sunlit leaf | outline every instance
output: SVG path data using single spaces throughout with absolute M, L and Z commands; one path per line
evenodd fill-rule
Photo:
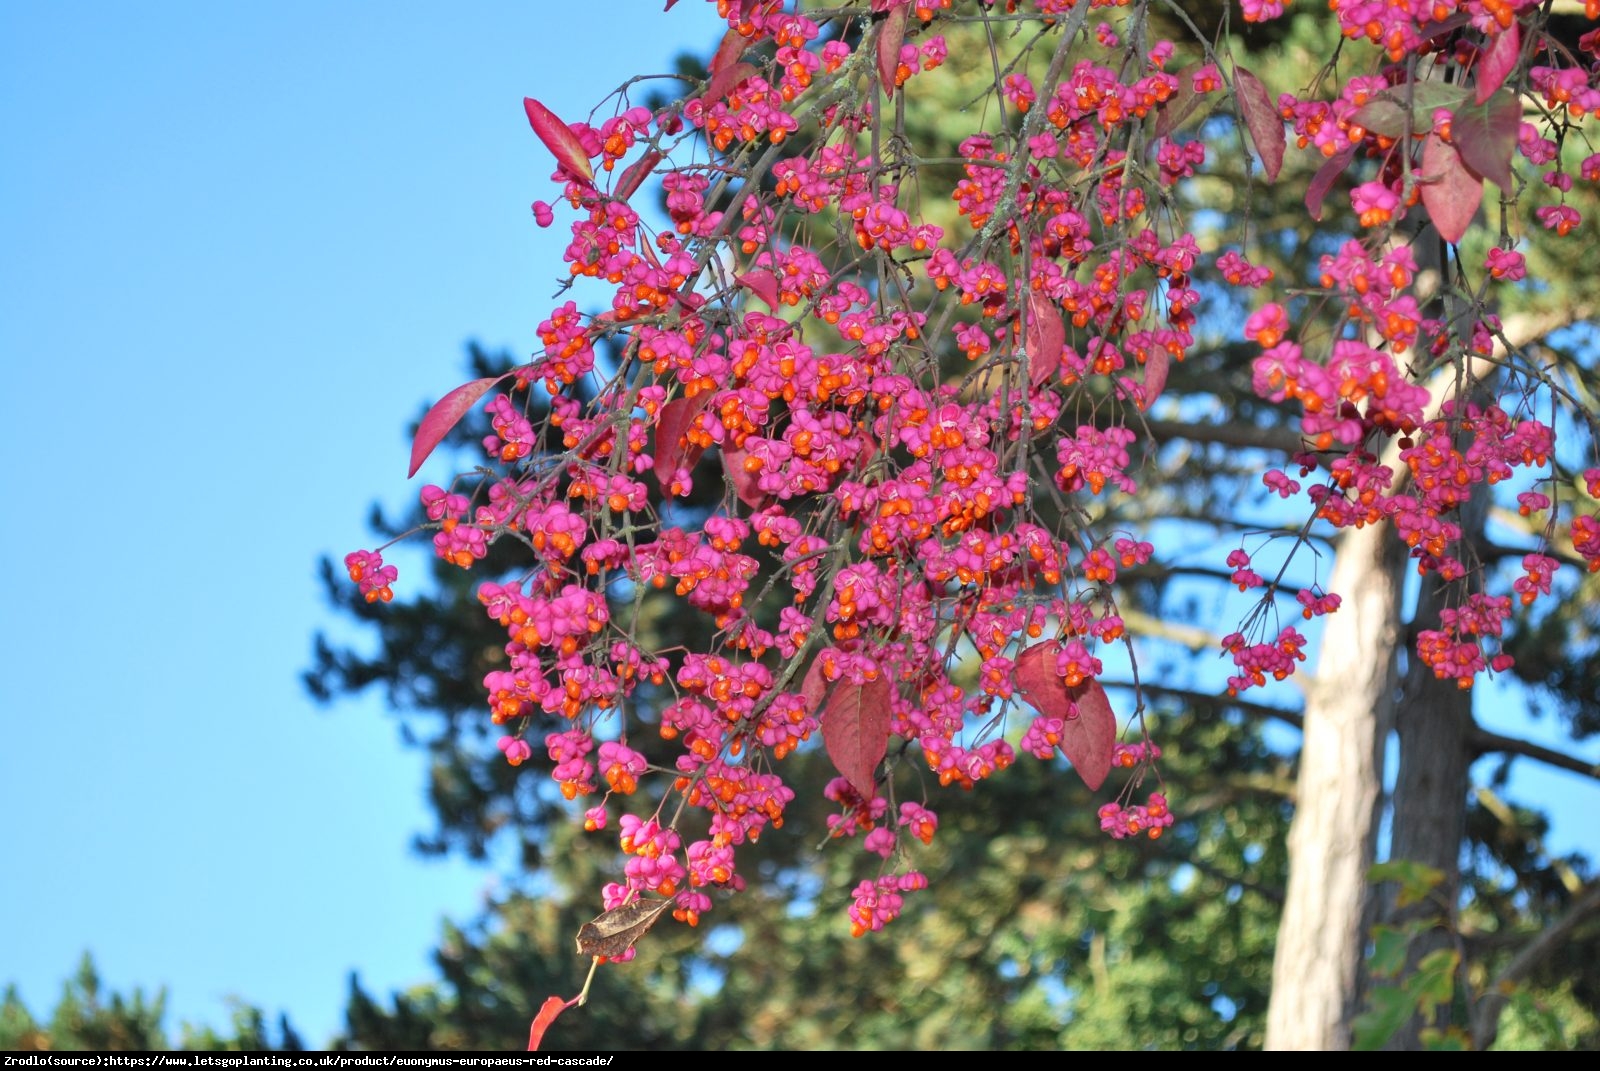
M 594 173 L 591 163 L 581 141 L 568 125 L 535 98 L 525 98 L 525 111 L 534 132 L 556 159 L 561 170 L 586 184 L 592 185 Z
M 772 311 L 777 311 L 781 304 L 780 292 L 777 279 L 772 271 L 764 269 L 755 269 L 735 276 L 735 282 L 748 289 L 763 301 Z
M 431 407 L 420 423 L 413 441 L 408 478 L 413 477 L 435 448 L 483 395 L 512 373 L 476 380 L 455 388 Z
M 537 1051 L 548 1028 L 567 1007 L 567 1002 L 558 996 L 551 996 L 545 1001 L 531 1024 L 527 1051 Z
M 1477 104 L 1483 104 L 1504 84 L 1505 80 L 1518 65 L 1521 49 L 1520 24 L 1514 20 L 1503 31 L 1493 36 L 1487 49 L 1482 52 L 1478 61 L 1475 100 Z

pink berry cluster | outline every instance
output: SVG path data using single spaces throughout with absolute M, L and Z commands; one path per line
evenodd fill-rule
M 1316 284 L 1346 312 L 1327 352 L 1307 353 L 1283 303 L 1261 303 L 1244 328 L 1261 347 L 1253 382 L 1264 399 L 1300 407 L 1300 467 L 1319 520 L 1337 528 L 1391 521 L 1426 573 L 1462 577 L 1451 513 L 1485 485 L 1552 463 L 1553 432 L 1525 406 L 1437 396 L 1426 369 L 1494 349 L 1497 326 L 1486 311 L 1467 327 L 1425 317 L 1414 289 L 1420 267 L 1406 246 L 1382 240 L 1415 202 L 1413 147 L 1358 125 L 1363 108 L 1404 86 L 1401 68 L 1349 77 L 1333 101 L 1278 98 L 1208 51 L 1121 33 L 1073 0 L 1018 0 L 1003 7 L 1033 30 L 1008 34 L 1010 57 L 941 179 L 895 131 L 897 108 L 943 75 L 963 15 L 1002 6 L 985 0 L 875 0 L 812 16 L 772 0 L 717 0 L 725 31 L 706 82 L 687 101 L 653 112 L 626 99 L 598 122 L 560 123 L 530 100 L 533 129 L 556 157 L 560 199 L 533 205 L 539 226 L 566 225 L 565 270 L 581 295 L 552 307 L 537 326 L 543 349 L 483 403 L 491 423 L 478 476 L 421 492 L 437 555 L 463 569 L 477 566 L 496 542 L 517 543 L 525 567 L 478 587 L 483 612 L 505 631 L 504 663 L 483 682 L 500 749 L 514 766 L 542 750 L 559 793 L 580 803 L 585 828 L 618 838 L 623 878 L 602 893 L 608 909 L 643 895 L 672 899 L 675 917 L 692 924 L 742 882 L 739 849 L 782 823 L 795 798 L 781 762 L 817 736 L 841 773 L 827 787 L 832 837 L 859 841 L 875 876 L 860 881 L 847 914 L 854 935 L 880 930 L 927 881 L 912 865 L 911 843 L 936 836 L 930 781 L 970 788 L 1028 754 L 1053 762 L 1080 737 L 1111 650 L 1129 642 L 1117 603 L 1118 571 L 1148 566 L 1158 549 L 1140 533 L 1102 529 L 1093 519 L 1139 488 L 1146 414 L 1195 343 L 1201 267 L 1246 292 L 1275 281 L 1242 247 L 1206 251 L 1175 210 L 1174 188 L 1208 165 L 1206 144 L 1180 126 L 1195 107 L 1233 107 L 1258 143 L 1285 122 L 1328 157 L 1372 155 L 1378 175 L 1350 195 L 1365 235 L 1324 258 Z M 1436 48 L 1438 9 L 1465 12 L 1480 51 L 1527 14 L 1528 4 L 1470 0 L 1462 4 L 1332 4 L 1347 34 L 1408 55 Z M 1501 603 L 1475 593 L 1421 649 L 1441 676 L 1477 673 L 1469 647 L 1499 635 Z M 1308 641 L 1285 627 L 1271 638 L 1230 634 L 1231 693 L 1293 674 Z M 1159 790 L 1142 806 L 1104 805 L 1100 826 L 1112 836 L 1159 835 L 1175 818 Z M 1161 755 L 1138 721 L 1137 739 L 1066 753 L 1143 778 Z M 394 569 L 364 550 L 346 560 L 367 599 L 390 599 Z M 1556 558 L 1532 552 L 1516 589 L 1525 601 L 1550 594 Z M 1241 547 L 1227 559 L 1240 591 L 1276 592 Z M 1588 107 L 1587 89 L 1562 74 L 1535 83 L 1570 110 Z M 1600 520 L 1577 517 L 1571 541 L 1592 564 L 1600 560 Z M 664 190 L 664 224 L 629 203 L 652 173 Z M 1508 243 L 1484 268 L 1495 282 L 1515 283 L 1523 264 Z M 1338 595 L 1315 590 L 1299 597 L 1307 618 L 1337 610 Z M 1300 494 L 1300 482 L 1277 470 L 1264 480 L 1281 497 Z M 657 640 L 663 612 L 690 638 L 669 647 Z M 1276 18 L 1284 5 L 1246 0 L 1246 20 Z M 1430 59 L 1472 73 L 1474 56 L 1458 49 Z M 1544 138 L 1535 130 L 1522 154 L 1538 164 Z

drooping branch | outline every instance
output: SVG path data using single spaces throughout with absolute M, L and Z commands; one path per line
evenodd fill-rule
M 1600 764 L 1589 763 L 1574 755 L 1528 741 L 1499 734 L 1479 727 L 1472 730 L 1468 737 L 1468 743 L 1474 758 L 1488 753 L 1503 753 L 1523 756 L 1600 781 Z
M 1473 1045 L 1480 1050 L 1493 1043 L 1498 1032 L 1500 1015 L 1509 998 L 1508 991 L 1552 956 L 1589 915 L 1600 909 L 1600 882 L 1593 882 L 1573 902 L 1562 916 L 1539 933 L 1521 949 L 1491 983 L 1473 1013 Z

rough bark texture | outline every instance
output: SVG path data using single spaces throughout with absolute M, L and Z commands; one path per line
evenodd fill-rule
M 1406 972 L 1414 970 L 1424 955 L 1453 945 L 1460 884 L 1460 853 L 1464 836 L 1473 723 L 1471 691 L 1459 688 L 1454 680 L 1440 680 L 1414 656 L 1408 662 L 1396 718 L 1399 752 L 1393 800 L 1392 835 L 1389 858 L 1423 863 L 1444 873 L 1444 880 L 1428 901 L 1400 909 L 1386 900 L 1384 918 L 1391 927 L 1428 919 L 1435 922 L 1408 950 Z M 1413 622 L 1427 624 L 1438 620 L 1439 610 L 1466 597 L 1466 584 L 1443 586 L 1435 579 L 1423 583 Z M 1422 1051 L 1421 1031 L 1448 1027 L 1449 1007 L 1439 1007 L 1431 1017 L 1414 1016 L 1390 1041 L 1388 1049 Z M 1487 498 L 1479 495 L 1463 511 L 1461 522 L 1466 540 L 1481 545 L 1487 510 Z
M 1365 876 L 1371 861 L 1382 794 L 1383 744 L 1393 718 L 1404 545 L 1382 526 L 1369 526 L 1344 535 L 1327 589 L 1341 593 L 1343 604 L 1328 620 L 1305 710 L 1297 808 L 1288 839 L 1290 869 L 1285 908 L 1279 927 L 1265 1043 L 1268 1050 L 1348 1049 L 1351 1020 L 1357 1009 L 1369 887 Z

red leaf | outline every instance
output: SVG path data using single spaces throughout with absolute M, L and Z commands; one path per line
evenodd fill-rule
M 612 194 L 615 199 L 625 201 L 634 193 L 664 157 L 662 153 L 652 150 L 626 169 L 621 176 Z M 649 250 L 649 243 L 644 243 L 644 248 Z
M 1356 147 L 1350 146 L 1338 152 L 1321 166 L 1308 185 L 1305 201 L 1308 212 L 1313 220 L 1321 222 L 1323 201 L 1335 182 L 1353 160 Z
M 723 448 L 722 453 L 726 476 L 740 501 L 754 509 L 760 508 L 766 503 L 767 495 L 759 486 L 759 473 L 746 470 L 745 461 L 749 456 L 745 450 L 737 447 L 728 446 Z
M 905 33 L 910 2 L 902 2 L 890 9 L 879 35 L 876 55 L 877 67 L 881 85 L 888 97 L 892 98 L 895 90 L 895 77 L 899 64 L 899 56 Z
M 1246 68 L 1235 65 L 1235 87 L 1241 114 L 1262 163 L 1268 182 L 1275 181 L 1281 169 L 1286 147 L 1286 137 L 1281 116 L 1262 82 Z
M 709 104 L 720 100 L 745 80 L 758 73 L 758 69 L 748 62 L 738 62 L 715 72 L 708 82 L 702 98 Z
M 779 287 L 776 277 L 771 271 L 764 269 L 757 269 L 741 274 L 735 275 L 735 282 L 750 290 L 774 311 L 779 309 L 781 302 Z
M 1517 68 L 1520 57 L 1521 45 L 1519 23 L 1513 20 L 1511 25 L 1502 32 L 1494 36 L 1487 51 L 1482 54 L 1478 67 L 1475 99 L 1477 104 L 1484 104 L 1503 84 L 1508 75 Z
M 1094 680 L 1070 688 L 1056 670 L 1059 643 L 1048 641 L 1022 651 L 1014 663 L 1014 671 L 1018 693 L 1045 716 L 1063 719 L 1062 741 L 1059 746 L 1083 781 L 1092 791 L 1098 789 L 1109 773 L 1116 740 L 1117 724 L 1103 688 Z
M 820 657 L 813 659 L 803 679 L 800 691 L 806 702 L 808 714 L 816 712 L 827 692 L 830 684 L 823 675 L 822 661 Z
M 1071 706 L 1063 678 L 1056 671 L 1059 642 L 1051 640 L 1031 647 L 1019 653 L 1014 663 L 1014 673 L 1018 691 L 1025 700 L 1045 715 L 1064 719 L 1071 717 Z
M 557 996 L 550 996 L 543 1004 L 531 1025 L 527 1051 L 537 1051 L 548 1028 L 567 1007 L 567 1002 Z
M 1483 194 L 1483 179 L 1465 168 L 1455 148 L 1445 143 L 1435 134 L 1429 134 L 1424 145 L 1418 187 L 1423 204 L 1430 218 L 1444 240 L 1453 244 L 1460 241 L 1478 210 Z
M 420 423 L 413 442 L 408 478 L 414 476 L 439 443 L 484 394 L 512 373 L 500 376 L 476 380 L 455 388 L 431 407 Z
M 875 770 L 887 751 L 892 693 L 887 679 L 880 675 L 877 679 L 858 685 L 839 683 L 827 703 L 820 720 L 825 747 L 831 761 L 863 798 L 869 800 L 875 795 Z
M 680 467 L 691 471 L 703 452 L 704 447 L 687 442 L 686 434 L 706 404 L 706 395 L 694 399 L 677 398 L 663 405 L 657 418 L 654 470 L 663 491 L 671 495 L 671 477 Z
M 1091 791 L 1097 790 L 1104 782 L 1111 768 L 1117 733 L 1117 721 L 1104 690 L 1097 681 L 1090 680 L 1069 691 L 1074 695 L 1076 716 L 1066 721 L 1060 746 L 1080 777 Z
M 541 103 L 531 97 L 525 99 L 525 110 L 532 129 L 546 147 L 555 157 L 560 168 L 573 177 L 592 186 L 594 172 L 587 153 L 578 137 L 568 125 Z
M 1025 327 L 1025 345 L 1030 367 L 1032 385 L 1037 386 L 1053 376 L 1059 367 L 1065 336 L 1063 321 L 1055 302 L 1037 291 L 1029 291 L 1025 305 L 1027 323 Z
M 1463 164 L 1472 171 L 1496 183 L 1504 192 L 1512 189 L 1511 166 L 1521 120 L 1521 107 L 1516 96 L 1507 91 L 1498 91 L 1484 104 L 1465 104 L 1455 109 L 1451 124 L 1451 138 Z
M 1171 361 L 1170 354 L 1164 349 L 1157 348 L 1151 350 L 1147 356 L 1144 369 L 1143 396 L 1140 409 L 1148 410 L 1150 406 L 1162 393 L 1166 384 Z
M 748 43 L 747 39 L 736 29 L 730 28 L 725 34 L 707 68 L 709 74 L 715 74 L 737 59 L 742 54 Z

